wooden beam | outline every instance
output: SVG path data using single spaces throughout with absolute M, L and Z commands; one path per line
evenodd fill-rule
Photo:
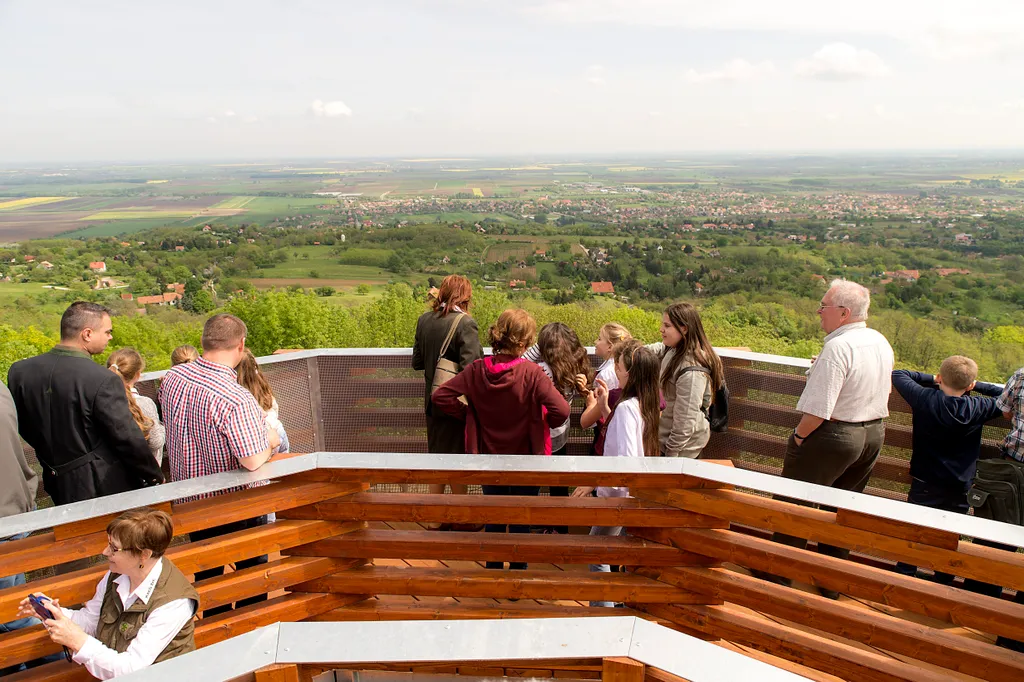
M 277 560 L 207 579 L 195 584 L 200 596 L 200 610 L 205 610 L 228 604 L 253 596 L 287 588 L 335 573 L 366 563 L 364 559 L 349 559 L 284 557 Z M 327 592 L 328 590 L 307 590 L 301 592 Z
M 841 526 L 863 530 L 891 537 L 904 539 L 917 543 L 949 550 L 955 551 L 959 548 L 960 535 L 954 532 L 928 528 L 901 521 L 896 521 L 849 510 L 839 509 L 836 515 L 836 523 Z
M 741 611 L 732 606 L 644 605 L 643 609 L 650 613 L 718 636 L 729 641 L 748 646 L 785 659 L 857 682 L 949 682 L 949 675 L 905 663 L 870 649 L 864 649 L 792 628 L 762 617 Z
M 602 659 L 602 678 L 603 682 L 644 682 L 645 670 L 644 664 L 631 658 L 625 657 L 608 657 Z
M 644 682 L 690 682 L 689 680 L 652 666 L 646 666 Z
M 372 566 L 363 566 L 296 585 L 293 590 L 299 592 L 464 597 L 480 597 L 502 599 L 537 599 L 593 601 L 685 603 L 707 603 L 708 597 L 704 594 L 680 589 L 663 582 L 634 574 L 573 571 L 534 570 L 508 572 L 482 569 L 460 570 L 444 568 L 407 568 Z
M 295 664 L 272 664 L 254 671 L 254 676 L 255 682 L 299 682 L 298 666 Z
M 689 591 L 700 591 L 716 598 L 875 647 L 924 661 L 941 667 L 988 680 L 1008 682 L 1021 679 L 1024 674 L 1024 656 L 1003 648 L 926 626 L 757 579 L 725 569 L 679 568 L 660 571 L 659 579 Z
M 597 536 L 553 535 L 378 530 L 361 530 L 292 549 L 289 554 L 300 556 L 321 556 L 345 558 L 377 558 L 533 562 L 568 564 L 595 564 L 606 563 L 632 566 L 697 565 L 710 565 L 714 560 L 636 537 L 623 536 L 611 537 Z M 330 523 L 326 522 L 291 522 L 296 523 Z
M 675 507 L 646 502 L 631 498 L 577 498 L 389 493 L 358 493 L 344 498 L 291 509 L 278 514 L 278 518 L 300 519 L 465 523 L 489 523 L 539 525 L 681 527 L 728 528 L 728 521 L 681 510 Z
M 59 541 L 94 533 L 103 533 L 105 538 L 105 530 L 109 523 L 122 513 L 110 514 L 86 519 L 53 527 L 54 540 Z M 146 506 L 151 509 L 163 511 L 170 514 L 172 510 L 170 501 Z
M 179 536 L 192 531 L 251 518 L 269 513 L 324 501 L 361 491 L 365 487 L 359 484 L 301 483 L 286 477 L 270 485 L 228 493 L 211 498 L 174 505 L 171 509 L 175 527 L 175 534 Z M 21 540 L 5 543 L 4 552 L 0 554 L 0 575 L 13 575 L 51 566 L 57 563 L 86 558 L 99 554 L 107 542 L 105 521 L 95 531 L 84 535 L 73 535 L 61 540 L 56 538 L 55 532 L 40 534 Z
M 720 560 L 782 576 L 952 623 L 1024 641 L 1024 606 L 1007 600 L 980 595 L 851 561 L 846 561 L 809 551 L 801 550 L 760 538 L 732 531 L 683 529 L 675 532 L 678 542 L 692 549 Z
M 861 553 L 909 563 L 1018 589 L 1024 589 L 1024 556 L 960 541 L 957 552 L 912 541 L 839 525 L 834 513 L 740 492 L 724 490 L 673 490 L 647 496 L 644 492 L 645 499 L 731 520 L 738 523 L 788 534 L 851 549 Z

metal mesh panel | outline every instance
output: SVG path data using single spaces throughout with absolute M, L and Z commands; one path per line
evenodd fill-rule
M 315 396 L 311 386 L 315 381 L 316 359 L 297 359 L 287 361 L 261 365 L 261 370 L 269 381 L 279 406 L 281 420 L 288 435 L 292 452 L 315 452 L 318 448 Z

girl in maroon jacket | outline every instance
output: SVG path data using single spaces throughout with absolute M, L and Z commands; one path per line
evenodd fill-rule
M 521 355 L 533 342 L 537 324 L 530 314 L 522 309 L 505 310 L 489 331 L 493 355 L 475 361 L 437 390 L 432 397 L 433 407 L 466 421 L 465 444 L 467 453 L 494 454 L 544 455 L 549 428 L 562 425 L 569 417 L 569 404 L 538 365 L 524 360 Z M 483 492 L 490 495 L 537 495 L 539 486 L 484 485 Z M 486 524 L 485 532 L 529 533 L 529 525 Z M 487 562 L 487 568 L 504 568 L 504 562 Z M 511 562 L 510 569 L 526 569 L 526 563 Z M 459 401 L 460 396 L 466 396 L 468 407 Z

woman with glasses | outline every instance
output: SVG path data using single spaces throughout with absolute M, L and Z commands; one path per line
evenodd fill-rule
M 147 509 L 125 512 L 107 526 L 108 544 L 102 553 L 107 559 L 108 571 L 99 582 L 95 594 L 80 610 L 63 609 L 58 601 L 38 593 L 34 595 L 53 617 L 42 621 L 52 641 L 63 646 L 73 661 L 82 665 L 96 678 L 106 680 L 136 671 L 195 649 L 193 620 L 199 603 L 199 595 L 184 574 L 163 556 L 173 536 L 172 519 L 166 512 Z M 20 603 L 19 616 L 36 616 L 30 598 Z

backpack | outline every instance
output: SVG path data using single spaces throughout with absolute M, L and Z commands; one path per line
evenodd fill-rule
M 727 431 L 728 427 L 728 410 L 729 392 L 724 379 L 722 385 L 714 392 L 714 400 L 707 410 L 702 410 L 709 423 L 711 431 L 722 433 Z M 708 375 L 710 380 L 711 373 L 709 369 L 699 365 L 697 366 L 688 366 L 681 369 L 680 375 L 689 371 L 696 371 L 704 373 Z
M 1024 525 L 1024 463 L 1002 459 L 979 460 L 973 484 L 968 494 L 968 503 L 974 510 L 974 516 L 1017 525 Z

